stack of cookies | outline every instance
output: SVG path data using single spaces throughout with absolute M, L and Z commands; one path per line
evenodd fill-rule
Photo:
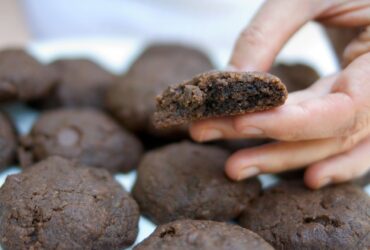
M 23 49 L 9 49 L 0 52 L 0 106 L 12 102 L 20 102 L 42 112 L 27 135 L 20 135 L 6 112 L 0 112 L 0 170 L 14 164 L 21 166 L 22 172 L 8 177 L 0 190 L 0 244 L 3 249 L 120 249 L 133 246 L 139 230 L 138 223 L 141 214 L 158 226 L 152 234 L 133 248 L 139 250 L 158 249 L 370 249 L 370 199 L 360 186 L 354 183 L 338 185 L 315 191 L 305 188 L 298 172 L 282 178 L 281 182 L 265 190 L 257 177 L 235 183 L 224 174 L 224 165 L 230 154 L 241 148 L 269 142 L 264 140 L 222 141 L 211 145 L 192 142 L 186 130 L 190 122 L 208 118 L 236 115 L 272 109 L 284 104 L 289 92 L 305 88 L 319 78 L 316 71 L 304 64 L 276 64 L 269 73 L 216 71 L 207 55 L 197 49 L 182 45 L 156 44 L 148 47 L 133 63 L 128 71 L 118 77 L 88 59 L 60 59 L 47 65 L 40 63 Z M 114 174 L 135 171 L 137 179 L 130 194 L 115 179 Z

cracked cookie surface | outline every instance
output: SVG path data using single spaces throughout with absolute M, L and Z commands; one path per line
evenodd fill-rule
M 106 170 L 89 167 L 85 167 L 59 157 L 51 157 L 18 174 L 9 176 L 0 190 L 0 241 L 4 249 L 119 249 L 131 245 L 136 238 L 139 215 L 138 207 L 136 203 L 113 178 Z
M 150 236 L 134 248 L 136 250 L 155 250 L 159 249 L 166 250 L 170 250 L 174 249 L 179 250 L 213 250 L 217 249 L 238 250 L 274 250 L 271 246 L 258 235 L 248 230 L 236 225 L 221 222 L 198 220 L 178 220 L 158 227 Z
M 188 142 L 176 143 L 148 152 L 143 158 L 138 169 L 138 177 L 133 189 L 133 194 L 140 207 L 142 213 L 156 223 L 160 224 L 183 218 L 226 221 L 237 217 L 243 210 L 248 202 L 259 194 L 261 187 L 258 179 L 254 178 L 245 181 L 235 182 L 227 178 L 224 172 L 225 161 L 229 155 L 226 151 L 216 147 L 211 146 L 199 145 Z
M 349 184 L 345 184 L 328 187 L 315 191 L 307 189 L 302 182 L 303 181 L 286 181 L 264 192 L 262 196 L 251 203 L 239 219 L 241 225 L 257 233 L 277 249 L 368 249 L 370 245 L 370 200 L 367 194 L 357 186 Z

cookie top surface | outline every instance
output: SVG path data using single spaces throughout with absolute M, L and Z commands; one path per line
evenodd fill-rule
M 0 51 L 0 102 L 17 100 L 26 101 L 33 100 L 44 96 L 49 93 L 55 82 L 56 76 L 53 71 L 48 69 L 48 68 L 37 61 L 22 49 L 9 49 Z
M 141 156 L 142 150 L 141 142 L 132 134 L 120 127 L 115 121 L 105 114 L 97 110 L 86 108 L 78 109 L 64 109 L 49 111 L 42 114 L 34 125 L 29 135 L 21 139 L 21 145 L 20 156 L 21 162 L 24 167 L 35 161 L 40 160 L 52 155 L 58 155 L 70 159 L 74 159 L 84 164 L 106 169 L 112 172 L 116 172 L 121 171 L 126 172 L 136 167 Z
M 17 142 L 15 131 L 11 122 L 8 118 L 6 114 L 0 111 L 0 170 L 6 167 L 10 164 L 12 164 L 15 157 L 15 154 Z
M 160 94 L 157 98 L 157 110 L 153 119 L 155 126 L 160 128 L 183 124 L 193 121 L 214 117 L 238 115 L 246 113 L 267 110 L 282 105 L 285 101 L 287 97 L 287 91 L 284 85 L 279 78 L 267 73 L 255 72 L 239 72 L 217 71 L 211 71 L 196 76 L 192 79 L 169 87 Z
M 179 220 L 158 227 L 154 232 L 154 233 L 133 249 L 138 250 L 154 250 L 158 249 L 167 250 L 173 249 L 182 250 L 254 250 L 274 250 L 269 244 L 256 234 L 239 226 L 220 222 L 196 220 Z
M 182 81 L 190 78 L 194 75 L 212 69 L 213 67 L 208 57 L 200 51 L 192 48 L 180 45 L 154 45 L 147 48 L 143 53 L 133 64 L 130 69 L 120 80 L 117 84 L 110 88 L 106 99 L 108 108 L 120 121 L 123 125 L 132 130 L 139 131 L 145 131 L 154 134 L 161 133 L 153 128 L 150 120 L 155 110 L 155 97 L 167 87 L 175 82 Z
M 235 218 L 242 212 L 248 202 L 259 194 L 261 187 L 259 181 L 254 178 L 247 181 L 239 182 L 234 182 L 227 178 L 224 172 L 224 164 L 229 154 L 224 150 L 215 147 L 195 144 L 188 142 L 183 142 L 169 145 L 147 153 L 143 158 L 138 169 L 138 177 L 133 189 L 133 194 L 139 205 L 142 213 L 156 223 L 160 224 L 183 218 L 225 221 Z
M 116 78 L 114 75 L 107 71 L 97 64 L 87 59 L 61 59 L 50 64 L 49 67 L 56 72 L 58 79 L 55 87 L 49 96 L 43 99 L 40 105 L 45 108 L 64 107 L 86 107 L 103 108 L 104 104 L 104 97 L 109 86 L 113 85 Z
M 106 170 L 89 167 L 79 166 L 72 162 L 59 157 L 51 157 L 18 174 L 7 177 L 4 185 L 0 189 L 0 239 L 2 246 L 6 249 L 119 249 L 131 245 L 136 238 L 139 213 L 137 204 L 123 189 Z
M 253 201 L 240 218 L 240 224 L 245 227 L 257 233 L 277 249 L 368 249 L 370 246 L 370 199 L 366 193 L 358 187 L 350 184 L 346 184 L 329 187 L 314 191 L 305 188 L 301 181 L 286 181 L 268 190 L 259 198 Z

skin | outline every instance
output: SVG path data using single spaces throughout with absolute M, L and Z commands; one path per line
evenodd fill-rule
M 307 166 L 304 179 L 307 186 L 316 189 L 332 183 L 344 182 L 361 176 L 370 170 L 370 30 L 370 0 L 267 0 L 252 21 L 241 34 L 236 43 L 230 62 L 232 69 L 243 71 L 268 71 L 280 50 L 293 34 L 309 21 L 314 20 L 326 25 L 341 27 L 364 27 L 365 31 L 344 50 L 344 68 L 336 74 L 319 80 L 309 88 L 301 91 L 290 93 L 285 105 L 270 111 L 238 116 L 200 121 L 193 124 L 189 131 L 194 139 L 201 142 L 224 138 L 251 138 L 266 137 L 276 139 L 277 143 L 242 150 L 233 154 L 226 163 L 226 172 L 231 179 L 240 180 L 263 173 L 273 173 L 300 168 Z
M 19 0 L 0 0 L 0 16 L 2 21 L 0 23 L 0 49 L 4 49 L 10 47 L 22 47 L 26 45 L 30 38 L 30 34 L 27 29 L 26 19 L 22 12 L 21 3 Z

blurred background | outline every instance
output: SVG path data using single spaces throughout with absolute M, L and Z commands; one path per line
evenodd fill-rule
M 69 52 L 77 53 L 90 55 L 93 49 L 95 57 L 105 57 L 101 60 L 106 61 L 106 54 L 113 54 L 112 58 L 120 56 L 129 57 L 127 53 L 121 52 L 129 50 L 133 52 L 139 43 L 159 42 L 178 42 L 200 47 L 208 51 L 221 68 L 226 64 L 234 43 L 242 28 L 246 26 L 257 10 L 264 1 L 260 0 L 249 1 L 235 0 L 181 0 L 177 1 L 165 0 L 82 0 L 78 1 L 66 0 L 2 0 L 0 4 L 0 46 L 22 46 L 26 45 L 36 50 L 35 54 L 42 59 L 49 60 L 51 50 L 59 56 L 64 47 Z M 329 74 L 335 71 L 338 67 L 334 58 L 334 54 L 323 30 L 319 25 L 310 22 L 288 44 L 279 56 L 278 60 L 291 61 L 304 61 L 314 67 L 322 74 Z M 117 66 L 119 59 L 111 59 L 108 66 L 116 71 L 124 71 L 124 66 Z

